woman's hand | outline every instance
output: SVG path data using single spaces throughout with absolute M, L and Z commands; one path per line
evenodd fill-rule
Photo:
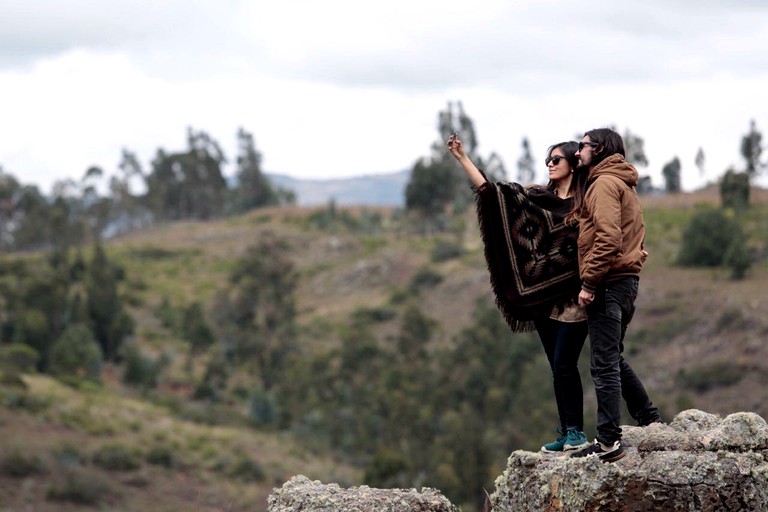
M 447 144 L 449 151 L 457 160 L 464 170 L 467 176 L 475 187 L 479 187 L 486 183 L 486 179 L 482 172 L 480 172 L 468 156 L 465 151 L 461 142 L 458 137 L 458 135 L 455 131 L 447 140 Z
M 467 156 L 464 150 L 462 143 L 458 137 L 457 133 L 454 132 L 447 141 L 448 148 L 450 153 L 459 161 Z

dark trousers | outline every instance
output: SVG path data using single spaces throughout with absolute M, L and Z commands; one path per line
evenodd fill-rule
M 587 335 L 587 322 L 566 323 L 551 319 L 543 319 L 535 322 L 535 326 L 544 348 L 552 372 L 555 397 L 562 431 L 565 432 L 569 429 L 576 429 L 583 432 L 583 393 L 581 379 L 578 369 L 578 360 Z
M 590 343 L 590 368 L 595 387 L 597 402 L 597 440 L 605 444 L 610 444 L 621 438 L 622 431 L 620 427 L 621 401 L 623 396 L 631 415 L 641 427 L 660 420 L 658 409 L 653 406 L 641 381 L 623 357 L 623 341 L 627 327 L 634 314 L 639 281 L 638 276 L 628 276 L 603 284 L 596 289 L 595 299 L 587 308 Z

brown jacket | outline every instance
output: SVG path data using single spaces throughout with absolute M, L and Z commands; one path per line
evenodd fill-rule
M 635 168 L 624 160 L 623 156 L 616 154 L 607 158 L 590 170 L 587 181 L 587 189 L 582 210 L 579 214 L 579 233 L 578 243 L 580 276 L 582 280 L 582 287 L 585 291 L 593 293 L 599 284 L 614 277 L 629 275 L 636 275 L 641 271 L 645 257 L 642 252 L 645 233 L 642 210 L 635 186 L 638 182 L 638 174 Z

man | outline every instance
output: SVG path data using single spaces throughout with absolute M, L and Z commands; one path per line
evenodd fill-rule
M 638 174 L 635 168 L 625 161 L 625 152 L 622 137 L 613 130 L 603 128 L 586 132 L 575 155 L 579 158 L 579 172 L 588 172 L 584 194 L 577 195 L 573 212 L 579 223 L 579 269 L 582 285 L 578 300 L 580 304 L 586 306 L 590 341 L 590 368 L 595 387 L 598 411 L 596 440 L 593 444 L 573 454 L 574 457 L 598 457 L 605 462 L 613 462 L 624 457 L 625 453 L 621 444 L 620 409 L 622 397 L 626 400 L 629 412 L 641 427 L 660 420 L 658 409 L 652 404 L 640 380 L 622 356 L 624 335 L 634 313 L 640 273 L 646 256 L 643 246 L 645 233 L 642 211 L 636 189 Z

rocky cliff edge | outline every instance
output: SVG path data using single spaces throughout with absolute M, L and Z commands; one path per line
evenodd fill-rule
M 646 511 L 663 512 L 768 511 L 768 423 L 757 414 L 745 412 L 732 414 L 724 418 L 698 410 L 680 412 L 670 424 L 655 424 L 645 428 L 624 426 L 623 444 L 628 455 L 614 463 L 604 463 L 596 459 L 578 459 L 516 450 L 509 457 L 506 470 L 496 480 L 490 504 L 494 512 L 548 511 L 553 512 L 635 512 Z M 294 477 L 270 495 L 268 501 L 268 512 L 332 511 L 459 512 L 437 489 L 376 489 L 365 486 L 343 489 L 335 484 L 323 484 L 300 475 Z

